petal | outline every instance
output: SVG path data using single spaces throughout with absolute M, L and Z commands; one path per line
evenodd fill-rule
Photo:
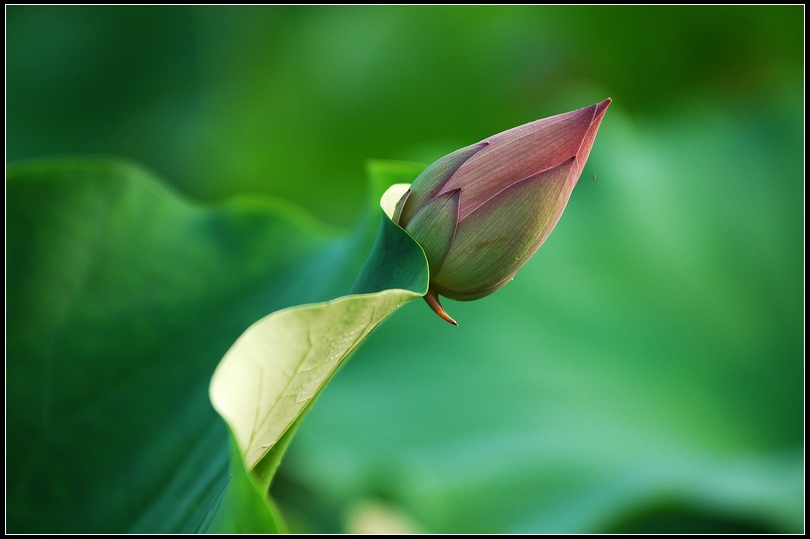
M 432 164 L 416 178 L 411 186 L 411 193 L 402 211 L 398 223 L 403 227 L 408 224 L 416 212 L 440 191 L 444 185 L 459 168 L 469 159 L 487 146 L 489 142 L 483 141 L 455 151 L 441 158 Z M 445 189 L 449 191 L 453 189 Z
M 402 196 L 395 205 L 393 213 L 390 218 L 393 222 L 398 223 L 400 222 L 400 217 L 404 207 L 411 193 L 410 187 Z
M 505 131 L 486 140 L 490 144 L 463 164 L 450 180 L 444 185 L 443 190 L 451 190 L 459 187 L 464 189 L 461 202 L 459 217 L 463 220 L 479 206 L 507 187 L 543 170 L 559 165 L 570 157 L 576 155 L 593 121 L 595 112 L 601 104 L 539 120 Z
M 459 189 L 440 195 L 429 201 L 411 220 L 405 228 L 422 247 L 425 252 L 428 262 L 431 276 L 437 274 L 441 267 L 452 244 L 456 232 L 460 190 Z
M 501 191 L 459 223 L 454 242 L 441 269 L 431 283 L 437 292 L 452 299 L 469 300 L 485 296 L 503 286 L 536 251 L 549 235 L 558 221 L 571 194 L 578 171 L 574 156 L 560 165 L 538 173 Z
M 605 113 L 612 100 L 609 98 L 596 105 L 596 109 L 594 113 L 594 117 L 580 146 L 576 154 L 579 170 L 583 169 L 588 158 L 598 130 Z

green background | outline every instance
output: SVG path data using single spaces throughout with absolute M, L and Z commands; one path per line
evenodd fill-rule
M 555 232 L 509 286 L 482 301 L 444 305 L 461 327 L 444 324 L 421 302 L 411 302 L 378 329 L 327 388 L 297 434 L 271 491 L 293 530 L 350 531 L 360 508 L 371 499 L 397 511 L 417 529 L 440 532 L 803 531 L 803 237 L 804 7 L 164 7 L 7 7 L 7 163 L 64 154 L 120 156 L 143 164 L 185 197 L 213 204 L 233 194 L 287 198 L 324 223 L 300 238 L 295 233 L 270 267 L 284 267 L 330 237 L 348 233 L 364 205 L 366 162 L 372 158 L 430 162 L 443 154 L 524 122 L 612 99 L 586 169 Z M 212 305 L 251 287 L 274 299 L 242 308 L 220 340 L 231 343 L 244 324 L 280 306 L 321 298 L 319 292 L 352 280 L 343 273 L 328 287 L 330 265 L 301 272 L 251 268 L 243 282 L 224 283 L 209 296 Z M 218 254 L 241 260 L 240 241 L 252 246 L 262 235 L 247 220 Z M 9 410 L 32 382 L 7 366 Z M 207 262 L 222 279 L 242 270 L 201 252 L 187 271 Z M 178 302 L 176 289 L 163 283 L 145 283 L 155 304 Z M 223 349 L 197 342 L 188 348 L 206 355 L 199 372 L 210 372 Z M 153 234 L 170 246 L 184 244 L 186 229 L 167 225 Z M 45 217 L 62 199 L 58 191 L 25 199 L 35 211 L 40 196 Z M 20 250 L 7 250 L 10 276 L 31 271 Z M 8 319 L 50 307 L 13 304 L 9 290 Z M 25 453 L 26 444 L 10 426 L 8 454 Z M 205 306 L 205 290 L 194 288 L 195 299 Z M 65 491 L 49 500 L 71 499 L 70 482 Z M 8 230 L 10 247 L 19 233 Z

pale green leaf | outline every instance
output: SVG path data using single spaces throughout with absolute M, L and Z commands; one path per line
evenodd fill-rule
M 215 408 L 230 426 L 247 467 L 253 469 L 305 410 L 343 361 L 378 324 L 403 304 L 424 295 L 427 289 L 425 260 L 421 250 L 402 229 L 385 217 L 382 222 L 380 236 L 366 267 L 373 270 L 361 273 L 361 282 L 355 285 L 355 289 L 364 289 L 366 282 L 376 282 L 380 278 L 390 281 L 391 288 L 377 286 L 371 293 L 353 295 L 322 303 L 286 309 L 269 315 L 252 325 L 233 345 L 215 371 L 210 388 L 210 398 Z M 393 212 L 393 204 L 408 186 L 393 186 L 393 196 L 383 196 L 386 213 Z M 400 268 L 405 269 L 401 281 L 396 280 Z M 392 261 L 396 261 L 395 268 L 386 266 Z

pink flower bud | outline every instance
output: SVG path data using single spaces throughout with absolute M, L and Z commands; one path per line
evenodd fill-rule
M 490 294 L 507 283 L 538 249 L 556 225 L 583 170 L 602 119 L 611 99 L 589 107 L 532 122 L 495 135 L 481 142 L 456 151 L 435 161 L 416 179 L 397 205 L 393 218 L 423 247 L 429 263 L 430 287 L 425 299 L 438 315 L 455 324 L 440 305 L 438 295 L 458 300 L 474 300 Z

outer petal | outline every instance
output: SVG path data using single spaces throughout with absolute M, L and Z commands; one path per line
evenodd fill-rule
M 401 215 L 405 205 L 412 191 L 411 191 L 410 187 L 402 196 L 396 204 L 392 215 L 391 220 L 399 224 Z
M 449 251 L 456 233 L 459 202 L 460 189 L 439 195 L 431 200 L 413 217 L 405 228 L 422 247 L 425 252 L 428 262 L 431 276 L 436 275 L 442 266 Z
M 588 158 L 598 130 L 605 113 L 612 100 L 609 98 L 596 105 L 596 109 L 594 113 L 594 117 L 576 155 L 580 171 L 583 169 Z
M 460 187 L 464 189 L 459 214 L 462 221 L 482 204 L 507 187 L 543 170 L 559 165 L 570 157 L 576 155 L 594 120 L 597 109 L 603 105 L 602 114 L 607 105 L 603 103 L 574 111 L 535 121 L 498 134 L 486 140 L 490 144 L 463 164 L 441 190 L 451 190 Z
M 558 221 L 566 205 L 579 173 L 575 158 L 571 157 L 559 166 L 541 172 L 506 188 L 459 222 L 455 240 L 440 271 L 431 281 L 432 287 L 439 293 L 452 299 L 471 300 L 485 296 L 503 286 L 536 251 L 549 235 Z
M 427 202 L 442 190 L 445 184 L 451 177 L 466 161 L 486 147 L 490 143 L 483 141 L 455 151 L 441 158 L 432 164 L 419 175 L 411 185 L 411 193 L 405 203 L 400 215 L 399 224 L 404 227 L 408 224 L 418 210 L 422 208 Z M 444 189 L 445 192 L 453 189 Z

